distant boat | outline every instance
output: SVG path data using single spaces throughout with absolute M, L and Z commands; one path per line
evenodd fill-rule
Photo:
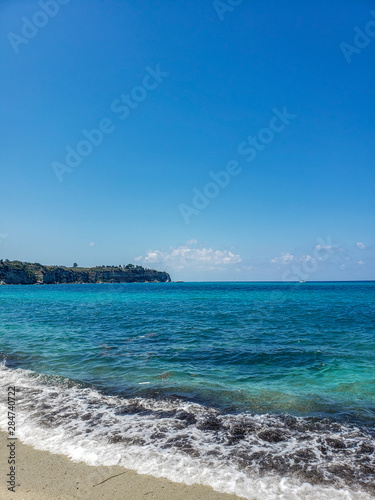
M 183 283 L 183 281 L 175 281 L 175 283 Z
M 303 280 L 298 281 L 301 283 L 305 283 L 307 281 Z

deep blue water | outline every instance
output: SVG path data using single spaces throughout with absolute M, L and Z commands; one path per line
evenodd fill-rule
M 5 358 L 4 377 L 25 370 L 35 383 L 84 391 L 93 390 L 104 396 L 115 396 L 128 405 L 135 400 L 172 405 L 168 411 L 179 411 L 177 405 L 196 403 L 219 419 L 244 418 L 278 418 L 279 425 L 288 416 L 295 422 L 323 425 L 322 431 L 332 435 L 332 425 L 353 426 L 364 434 L 357 443 L 371 442 L 375 418 L 375 282 L 326 282 L 322 283 L 192 283 L 6 286 L 0 287 L 0 350 Z M 314 481 L 319 483 L 361 485 L 365 483 L 361 470 L 342 478 L 339 473 L 330 472 L 326 479 L 317 472 Z M 219 432 L 219 424 L 206 425 L 208 433 Z M 375 474 L 371 453 L 367 475 Z M 267 472 L 281 474 L 280 468 L 272 464 Z M 247 466 L 256 466 L 249 458 Z M 296 478 L 301 471 L 292 470 Z M 266 474 L 261 466 L 258 474 Z

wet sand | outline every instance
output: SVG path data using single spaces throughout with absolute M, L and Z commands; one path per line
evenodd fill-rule
M 209 487 L 195 484 L 190 486 L 180 483 L 175 483 L 169 480 L 140 474 L 118 466 L 89 466 L 83 463 L 73 462 L 64 456 L 37 450 L 18 441 L 16 447 L 16 493 L 8 491 L 6 481 L 10 466 L 7 462 L 9 453 L 7 434 L 0 432 L 0 462 L 1 466 L 0 499 L 5 500 L 67 500 L 80 499 L 103 500 L 237 500 L 241 497 L 216 492 Z

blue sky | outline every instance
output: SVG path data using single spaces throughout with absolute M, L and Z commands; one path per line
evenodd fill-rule
M 48 264 L 93 266 L 135 263 L 169 271 L 173 279 L 192 280 L 375 279 L 374 115 L 375 7 L 372 1 L 217 0 L 174 1 L 72 0 L 64 3 L 3 0 L 0 6 L 0 51 L 3 71 L 0 86 L 2 105 L 0 119 L 2 131 L 0 257 Z

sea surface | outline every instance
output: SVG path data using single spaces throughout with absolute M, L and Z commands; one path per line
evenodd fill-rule
M 17 389 L 17 436 L 25 443 L 90 464 L 121 465 L 145 473 L 191 484 L 196 482 L 252 500 L 291 499 L 322 500 L 375 498 L 375 282 L 273 283 L 179 283 L 0 286 L 0 429 L 7 430 L 6 387 L 15 385 Z

